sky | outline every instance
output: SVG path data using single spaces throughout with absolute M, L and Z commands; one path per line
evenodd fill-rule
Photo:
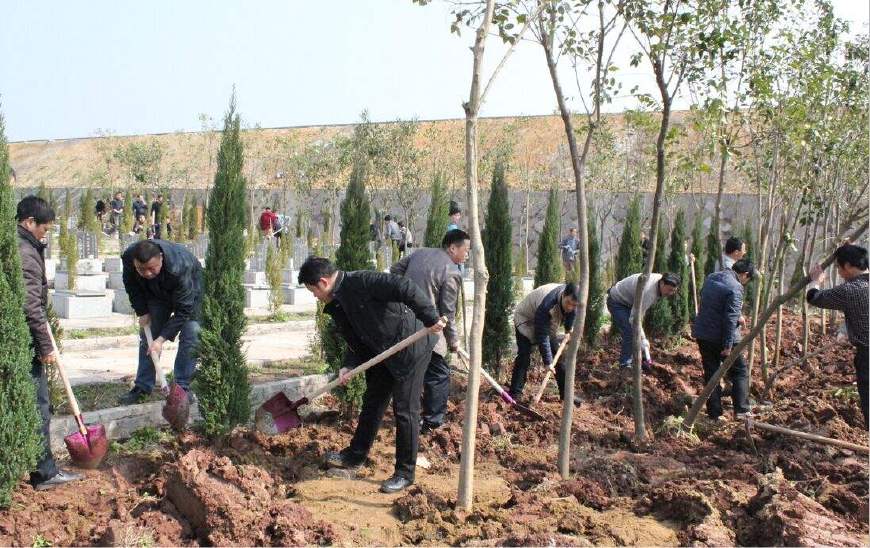
M 200 130 L 200 112 L 220 121 L 234 85 L 245 125 L 268 127 L 354 123 L 366 108 L 372 120 L 461 118 L 470 83 L 472 31 L 466 30 L 460 38 L 448 31 L 451 20 L 448 6 L 437 0 L 422 8 L 408 0 L 208 0 L 129 2 L 90 0 L 83 2 L 46 1 L 6 2 L 0 34 L 0 108 L 6 120 L 7 139 L 14 141 L 87 137 L 106 132 L 121 135 Z M 480 115 L 487 116 L 550 114 L 557 109 L 541 46 L 522 42 L 497 78 Z M 627 60 L 634 45 L 630 36 L 624 38 L 616 58 L 625 87 L 609 110 L 621 110 L 638 105 L 628 92 L 634 85 L 651 92 L 655 83 L 644 69 L 628 67 Z M 864 0 L 834 0 L 837 15 L 850 21 L 854 31 L 868 32 L 868 6 Z M 498 39 L 490 39 L 483 74 L 488 75 L 505 50 Z M 560 74 L 568 96 L 577 95 L 573 71 L 563 65 Z

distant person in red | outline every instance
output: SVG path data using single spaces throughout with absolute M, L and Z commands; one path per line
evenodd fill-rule
M 264 235 L 268 238 L 272 238 L 273 226 L 278 217 L 276 215 L 269 206 L 265 206 L 263 211 L 260 216 L 259 221 L 259 226 Z

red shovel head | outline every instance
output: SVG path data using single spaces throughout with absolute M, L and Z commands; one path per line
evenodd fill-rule
M 297 410 L 301 405 L 308 403 L 308 399 L 304 397 L 292 403 L 283 392 L 279 392 L 261 405 L 263 410 L 269 413 L 272 417 L 275 428 L 278 433 L 283 433 L 294 428 L 298 428 L 302 426 L 302 420 L 299 416 Z
M 190 401 L 189 396 L 186 390 L 172 382 L 168 396 L 162 410 L 162 414 L 164 418 L 174 430 L 179 432 L 184 430 L 188 422 L 190 411 Z
M 72 461 L 79 467 L 92 469 L 98 467 L 108 450 L 108 442 L 103 424 L 96 424 L 94 425 L 86 425 L 87 433 L 87 437 L 77 430 L 73 433 L 66 436 L 64 440 Z

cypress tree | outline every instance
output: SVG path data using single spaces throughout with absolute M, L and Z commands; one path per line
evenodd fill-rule
M 281 255 L 274 245 L 269 245 L 267 250 L 266 265 L 266 276 L 270 287 L 269 304 L 270 313 L 273 319 L 277 321 L 281 318 L 281 307 L 284 303 Z
M 364 162 L 356 161 L 353 166 L 348 187 L 340 209 L 341 222 L 340 241 L 336 256 L 336 266 L 343 271 L 370 270 L 374 267 L 369 252 L 371 207 L 365 192 L 366 166 Z M 334 374 L 338 372 L 342 366 L 345 343 L 335 332 L 334 321 L 322 312 L 322 308 L 318 306 L 318 316 L 317 320 L 321 345 L 327 365 L 327 371 Z M 347 385 L 336 392 L 340 399 L 353 406 L 361 405 L 366 386 L 364 376 L 360 375 L 351 380 Z
M 5 132 L 5 122 L 0 114 L 0 334 L 0 413 L 0 507 L 9 507 L 12 491 L 25 473 L 34 468 L 42 449 L 39 418 L 36 405 L 35 386 L 30 374 L 33 353 L 30 342 L 30 334 L 24 315 L 24 292 L 15 218 L 16 206 L 14 193 L 10 183 L 11 175 Z
M 640 211 L 640 199 L 636 195 L 630 202 L 624 222 L 617 260 L 616 269 L 616 282 L 621 280 L 633 274 L 639 273 L 643 268 L 643 254 L 641 244 Z
M 443 173 L 439 171 L 433 179 L 431 190 L 431 199 L 425 232 L 424 243 L 425 247 L 431 247 L 436 248 L 440 246 L 448 224 L 449 201 L 443 179 Z
M 345 198 L 341 205 L 340 213 L 342 222 L 340 237 L 340 245 L 336 254 L 336 264 L 338 268 L 346 271 L 363 270 L 369 270 L 373 268 L 369 251 L 371 208 L 365 192 L 365 185 L 366 173 L 365 166 L 361 161 L 354 164 Z
M 98 222 L 93 209 L 96 203 L 93 191 L 91 188 L 87 188 L 85 192 L 82 194 L 79 205 L 79 217 L 77 223 L 77 228 L 93 232 L 95 231 L 95 226 Z
M 199 232 L 199 222 L 197 212 L 197 201 L 195 197 L 191 197 L 185 215 L 187 231 L 187 238 L 190 240 L 195 240 Z
M 64 218 L 68 219 L 72 218 L 74 212 L 73 211 L 71 190 L 67 187 L 65 195 L 64 210 Z
M 512 234 L 507 184 L 505 178 L 505 164 L 499 160 L 494 167 L 483 236 L 486 264 L 489 274 L 483 335 L 483 362 L 496 372 L 500 371 L 502 361 L 507 358 L 509 352 L 511 329 L 509 322 L 513 306 L 512 251 Z M 446 211 L 440 217 L 447 221 Z M 430 209 L 430 222 L 433 213 Z
M 707 275 L 719 269 L 719 263 L 722 252 L 722 248 L 719 236 L 718 221 L 713 219 L 706 241 L 706 259 L 704 263 L 704 274 Z
M 674 228 L 671 237 L 671 247 L 668 262 L 668 271 L 678 274 L 682 282 L 676 294 L 669 301 L 671 308 L 672 324 L 668 334 L 673 337 L 680 336 L 690 316 L 691 299 L 690 290 L 690 272 L 686 252 L 686 227 L 685 214 L 683 210 L 679 210 L 675 218 Z
M 246 181 L 243 175 L 243 146 L 240 137 L 240 118 L 236 111 L 236 98 L 233 92 L 225 119 L 217 161 L 217 169 L 211 193 L 207 219 L 210 236 L 206 257 L 202 322 L 198 353 L 201 363 L 195 382 L 206 435 L 213 437 L 224 434 L 237 425 L 246 423 L 250 415 L 250 389 L 246 360 L 241 348 L 241 339 L 246 326 L 244 289 L 245 243 L 244 233 L 247 205 Z
M 536 271 L 534 281 L 534 288 L 545 284 L 558 282 L 562 280 L 562 268 L 559 253 L 559 224 L 558 197 L 556 189 L 550 189 L 548 202 L 543 229 L 539 240 Z
M 747 221 L 744 225 L 741 237 L 745 243 L 747 252 L 744 259 L 754 263 L 755 245 L 753 229 L 750 221 Z M 754 301 L 754 296 L 757 289 L 758 283 L 757 279 L 753 279 L 745 286 L 744 295 L 744 306 L 751 309 L 751 305 Z
M 128 234 L 132 231 L 134 221 L 133 204 L 133 198 L 131 190 L 127 190 L 125 194 L 124 204 L 124 208 L 121 219 L 121 229 L 123 233 Z
M 629 203 L 624 221 L 616 262 L 615 283 L 633 274 L 639 273 L 643 268 L 643 250 L 641 245 L 640 208 L 640 198 L 636 195 Z M 611 323 L 610 335 L 620 334 L 617 323 Z
M 602 276 L 600 251 L 601 253 L 601 246 L 595 214 L 590 205 L 587 219 L 589 262 L 589 291 L 584 328 L 584 337 L 588 346 L 593 347 L 598 344 L 598 335 L 604 322 L 603 311 L 605 299 L 605 291 Z
M 649 311 L 646 318 L 647 330 L 653 337 L 664 337 L 670 334 L 673 324 L 673 320 L 671 312 L 671 304 L 668 299 L 659 299 Z M 669 236 L 667 228 L 660 219 L 659 224 L 656 241 L 657 243 L 653 266 L 653 272 L 660 273 L 666 272 L 668 267 L 666 250 Z
M 704 263 L 705 252 L 704 247 L 703 222 L 700 212 L 695 218 L 692 233 L 692 243 L 691 252 L 695 259 L 695 289 L 700 299 L 700 290 L 703 284 L 704 278 L 704 272 L 701 267 Z M 694 318 L 694 303 L 690 310 Z M 689 288 L 690 292 L 694 289 Z

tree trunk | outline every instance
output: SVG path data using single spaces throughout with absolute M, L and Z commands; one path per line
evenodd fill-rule
M 731 351 L 729 355 L 717 371 L 705 386 L 700 395 L 696 398 L 683 423 L 685 428 L 691 429 L 701 409 L 716 386 L 718 386 L 722 378 L 730 368 L 735 360 L 753 341 L 779 306 L 795 297 L 810 281 L 809 276 L 805 276 L 797 282 L 786 292 L 781 294 L 765 311 L 761 316 L 758 323 Z M 868 227 L 868 221 L 865 219 L 860 226 L 853 231 L 850 236 L 850 241 L 855 241 L 862 236 Z M 833 249 L 826 259 L 820 264 L 823 269 L 828 267 L 834 260 L 834 252 L 840 243 L 835 242 Z M 856 219 L 852 218 L 845 226 L 851 225 Z
M 552 34 L 542 33 L 542 44 L 565 131 L 571 157 L 575 184 L 578 221 L 579 248 L 577 294 L 578 302 L 564 364 L 565 376 L 562 417 L 559 442 L 558 467 L 562 479 L 570 479 L 570 464 L 571 432 L 574 404 L 574 385 L 577 353 L 583 339 L 589 286 L 589 269 L 587 203 L 584 175 L 585 164 L 595 127 L 591 120 L 587 130 L 582 153 L 578 151 L 575 133 L 570 111 L 567 106 L 558 76 L 556 64 L 552 49 Z M 596 82 L 600 80 L 601 47 L 604 34 L 600 32 Z M 550 24 L 554 25 L 555 12 L 551 12 Z M 596 96 L 596 106 L 599 101 Z
M 477 31 L 473 51 L 473 68 L 469 99 L 463 106 L 465 113 L 465 177 L 468 204 L 467 208 L 472 250 L 472 260 L 474 271 L 474 300 L 469 348 L 470 358 L 464 417 L 457 506 L 467 511 L 471 510 L 473 499 L 474 464 L 482 347 L 482 341 L 488 273 L 485 262 L 484 250 L 480 230 L 478 203 L 478 176 L 477 121 L 481 102 L 480 87 L 480 76 L 486 38 L 490 29 L 494 8 L 494 0 L 487 0 L 482 22 Z
M 725 172 L 729 155 L 727 148 L 727 142 L 720 142 L 720 161 L 717 193 L 714 208 L 713 226 L 711 232 L 715 232 L 715 237 L 721 246 L 721 204 L 725 183 Z M 716 259 L 719 269 L 723 269 L 721 253 Z

